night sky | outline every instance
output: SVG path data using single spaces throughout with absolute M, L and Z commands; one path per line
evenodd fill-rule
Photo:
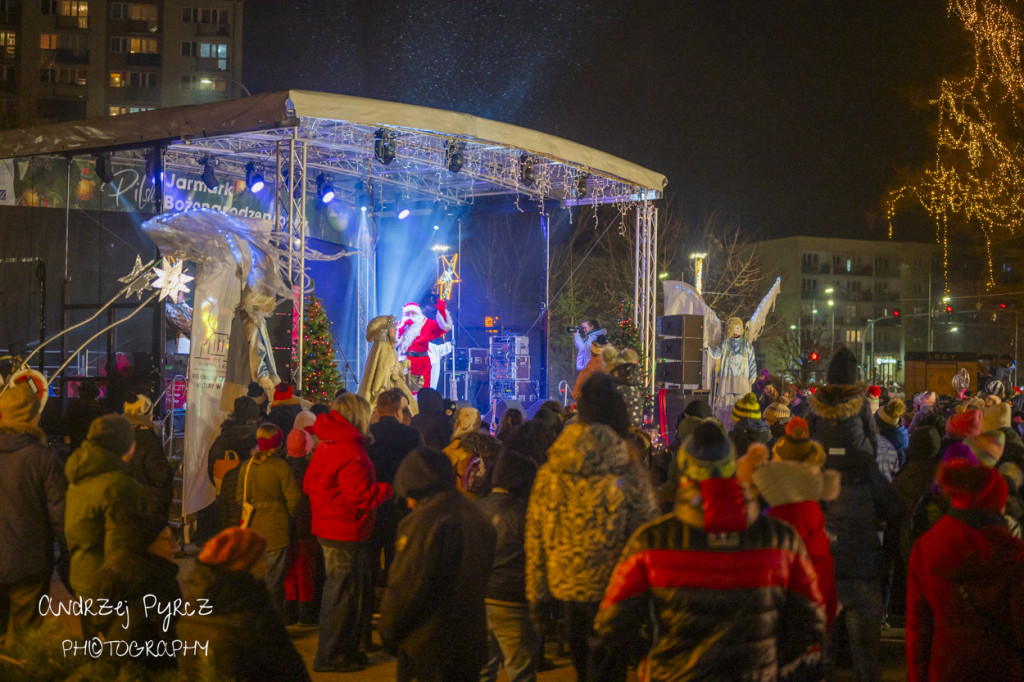
M 694 219 L 712 212 L 737 221 L 752 236 L 768 238 L 804 234 L 882 239 L 886 232 L 881 206 L 887 188 L 897 182 L 899 170 L 919 166 L 934 154 L 929 132 L 936 114 L 926 106 L 942 77 L 965 70 L 967 47 L 956 19 L 948 18 L 943 0 L 741 0 L 609 1 L 447 0 L 290 2 L 279 0 L 246 0 L 243 79 L 252 92 L 299 89 L 341 93 L 456 110 L 545 131 L 615 154 L 668 176 L 667 197 Z M 906 229 L 899 237 L 929 240 L 929 231 Z

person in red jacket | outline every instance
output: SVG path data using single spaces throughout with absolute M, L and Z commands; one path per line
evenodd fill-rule
M 1002 513 L 1008 494 L 1007 484 L 997 470 L 958 459 L 941 465 L 936 481 L 949 496 L 953 508 L 917 540 L 911 553 L 907 591 L 906 649 L 909 678 L 912 682 L 931 680 L 1024 680 L 1024 542 L 1011 536 Z
M 345 393 L 334 400 L 331 413 L 318 416 L 313 428 L 319 440 L 304 477 L 303 490 L 309 497 L 312 516 L 311 529 L 324 551 L 325 577 L 319 621 L 319 641 L 314 663 L 314 672 L 353 672 L 365 669 L 368 657 L 359 647 L 365 620 L 372 617 L 373 584 L 367 542 L 374 525 L 377 507 L 393 496 L 392 485 L 377 482 L 374 467 L 366 451 L 365 439 L 369 429 L 370 408 L 366 400 L 354 393 Z

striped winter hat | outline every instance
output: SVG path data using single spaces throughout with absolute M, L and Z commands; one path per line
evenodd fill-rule
M 773 425 L 780 419 L 786 419 L 791 417 L 791 412 L 788 406 L 780 401 L 776 401 L 767 406 L 763 413 L 763 418 L 768 424 Z
M 732 418 L 734 422 L 744 418 L 761 419 L 761 413 L 760 406 L 754 393 L 748 393 L 736 402 L 732 411 Z

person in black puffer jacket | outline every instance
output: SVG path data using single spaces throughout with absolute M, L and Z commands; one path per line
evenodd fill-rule
M 491 520 L 497 535 L 494 562 L 486 593 L 486 603 L 489 640 L 489 659 L 481 675 L 481 679 L 497 681 L 499 669 L 504 668 L 510 682 L 535 678 L 540 639 L 534 627 L 525 593 L 525 534 L 527 501 L 538 467 L 529 459 L 515 452 L 505 452 L 499 456 L 493 470 L 493 486 L 490 494 L 478 502 L 479 508 Z
M 674 513 L 642 526 L 629 540 L 609 582 L 595 622 L 587 680 L 624 682 L 632 657 L 645 655 L 643 680 L 823 679 L 822 645 L 825 631 L 825 609 L 815 570 L 800 534 L 790 524 L 759 513 L 754 492 L 736 480 L 736 453 L 719 425 L 710 419 L 697 426 L 680 453 L 681 480 Z M 644 631 L 652 634 L 654 639 L 642 648 Z
M 234 410 L 221 425 L 220 433 L 216 438 L 211 446 L 208 456 L 208 473 L 212 482 L 214 464 L 218 459 L 222 459 L 227 451 L 234 451 L 240 458 L 247 457 L 256 446 L 256 432 L 261 420 L 260 411 L 255 401 L 250 398 L 243 396 L 236 399 L 234 403 Z
M 152 404 L 148 397 L 139 393 L 133 400 L 124 402 L 124 416 L 133 427 L 136 447 L 135 453 L 128 465 L 128 470 L 143 488 L 143 511 L 167 521 L 173 496 L 173 469 L 166 456 L 158 427 L 150 419 Z
M 881 588 L 883 553 L 877 530 L 884 523 L 889 532 L 898 532 L 904 506 L 891 483 L 884 478 L 875 461 L 878 435 L 863 386 L 857 384 L 857 360 L 848 349 L 843 348 L 836 352 L 829 366 L 827 377 L 828 384 L 810 396 L 810 414 L 808 418 L 812 437 L 823 445 L 827 455 L 825 468 L 840 471 L 841 490 L 838 498 L 826 507 L 826 530 L 834 538 L 833 549 L 837 594 L 845 615 L 855 675 L 860 680 L 879 680 L 880 635 L 883 617 L 883 602 Z M 833 654 L 838 641 L 831 641 L 829 649 Z

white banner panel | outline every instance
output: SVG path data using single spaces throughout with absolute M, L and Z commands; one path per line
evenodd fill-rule
M 183 476 L 182 515 L 194 513 L 212 503 L 216 496 L 215 487 L 209 478 L 207 462 L 209 450 L 226 415 L 220 408 L 221 398 L 227 366 L 229 334 L 234 311 L 239 302 L 241 284 L 236 275 L 235 263 L 219 263 L 211 260 L 201 264 L 197 272 L 188 382 Z

